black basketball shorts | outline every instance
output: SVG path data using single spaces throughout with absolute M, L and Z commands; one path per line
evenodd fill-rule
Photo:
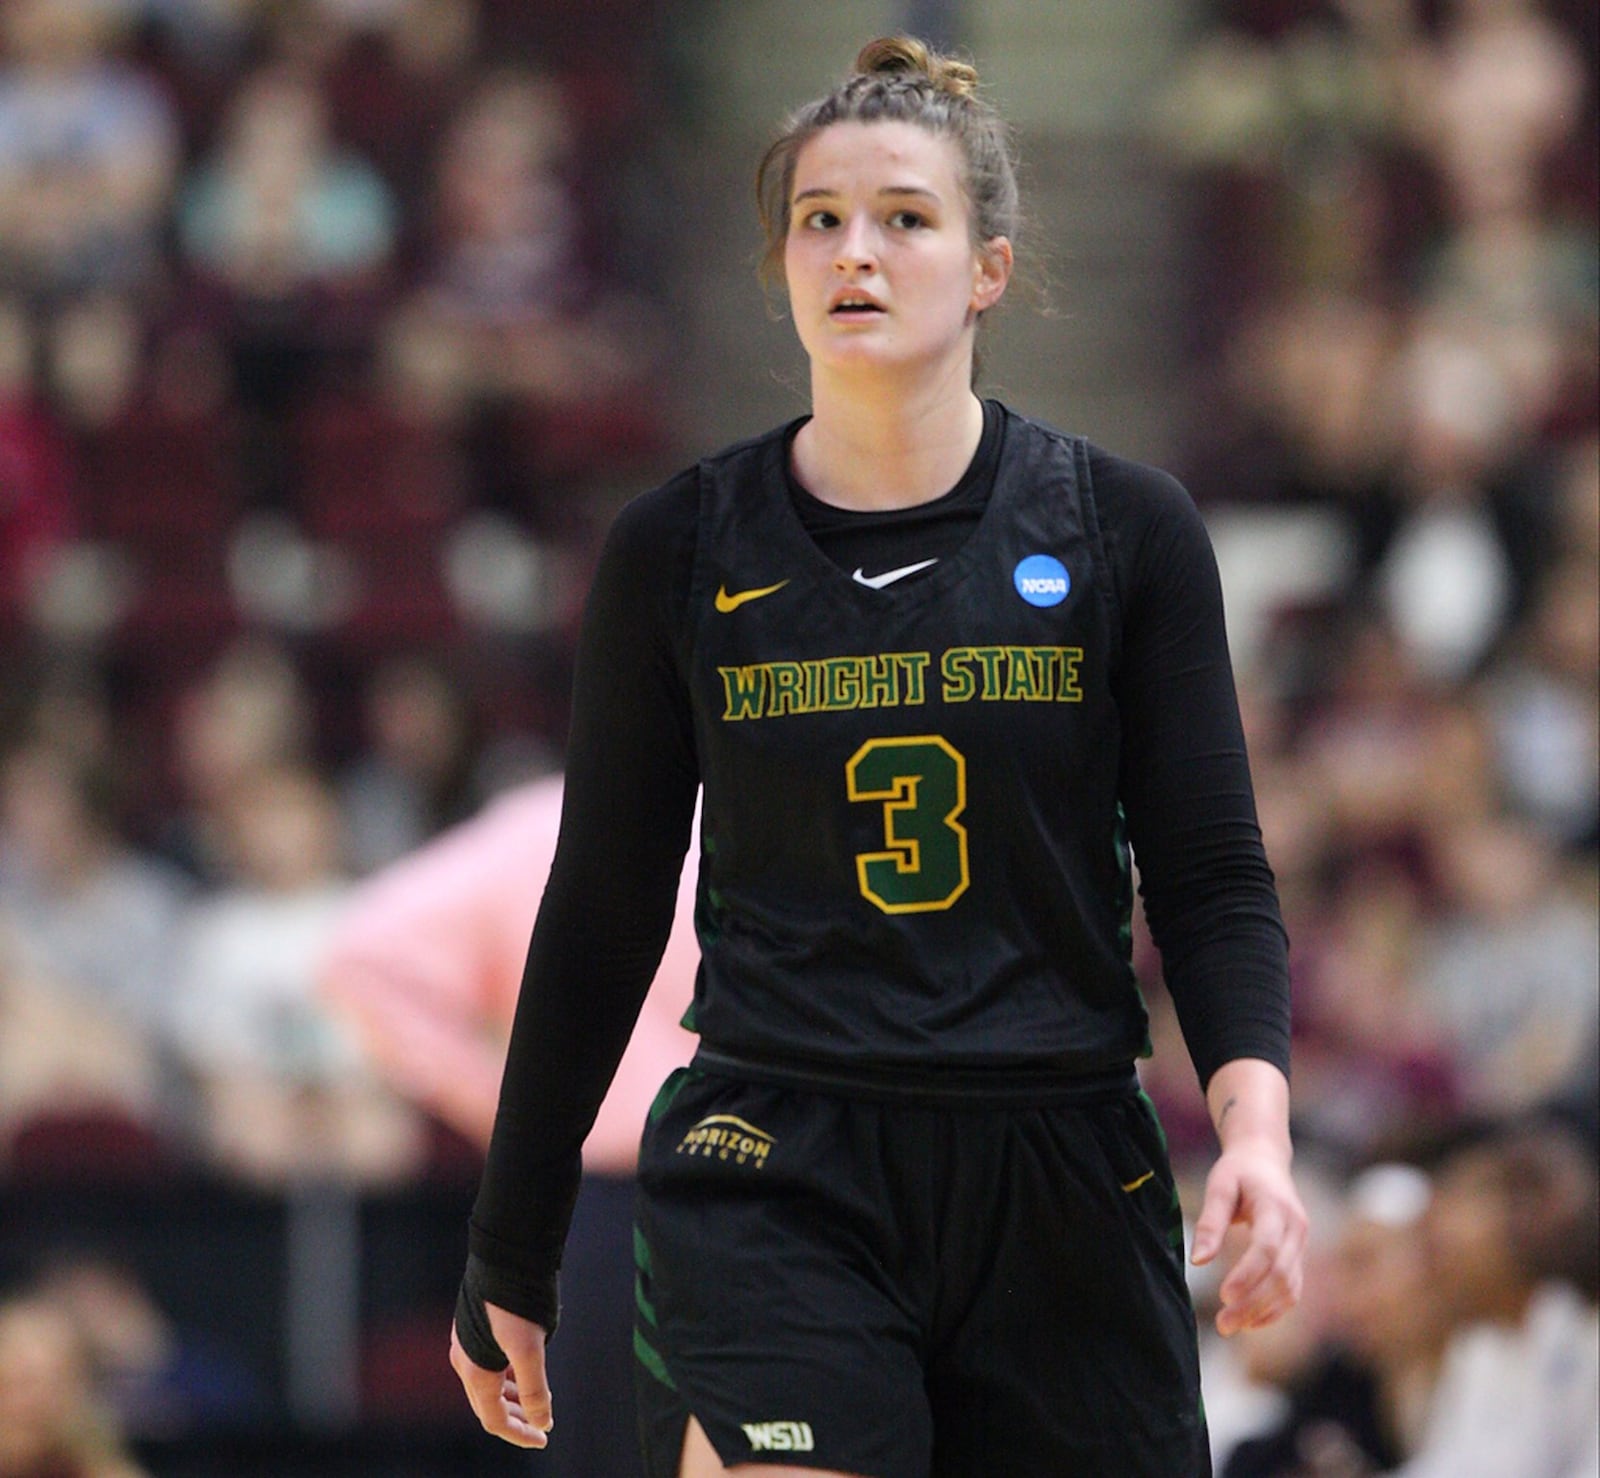
M 642 1435 L 650 1478 L 676 1478 L 687 1416 L 696 1416 L 725 1464 L 760 1463 L 896 1478 L 1203 1478 L 1211 1472 L 1200 1394 L 1195 1321 L 1184 1280 L 1181 1224 L 1163 1137 L 1152 1108 L 1131 1079 L 1088 1100 L 1033 1107 L 871 1101 L 688 1069 L 667 1081 L 645 1132 L 639 1176 L 635 1355 Z

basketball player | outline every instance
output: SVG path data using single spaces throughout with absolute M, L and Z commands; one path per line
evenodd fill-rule
M 544 1446 L 553 1419 L 542 1348 L 557 1319 L 556 1277 L 583 1141 L 665 940 L 698 788 L 703 787 L 697 920 L 703 959 L 690 1021 L 702 1044 L 652 1106 L 639 1162 L 636 1376 L 647 1464 L 654 1478 L 810 1473 L 858 1478 L 1189 1478 L 1209 1471 L 1179 1213 L 1161 1133 L 1133 1075 L 1147 1026 L 1129 960 L 1130 848 L 1137 854 L 1148 916 L 1221 1142 L 1195 1230 L 1194 1258 L 1209 1260 L 1234 1222 L 1246 1247 L 1221 1285 L 1223 1332 L 1272 1321 L 1297 1299 L 1306 1223 L 1289 1173 L 1286 942 L 1253 808 L 1212 553 L 1193 504 L 1173 481 L 973 394 L 974 335 L 1011 276 L 1018 198 L 1004 123 L 976 93 L 974 71 L 908 40 L 866 47 L 850 80 L 800 112 L 762 162 L 758 198 L 811 374 L 811 416 L 711 457 L 625 510 L 601 558 L 581 643 L 561 842 L 531 945 L 492 1143 L 475 1211 L 451 1357 L 484 1427 L 515 1444 Z

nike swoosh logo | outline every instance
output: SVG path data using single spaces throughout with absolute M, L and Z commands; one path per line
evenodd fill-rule
M 724 586 L 719 586 L 714 603 L 717 611 L 723 613 L 731 612 L 748 602 L 773 594 L 788 584 L 790 580 L 786 579 L 770 586 L 746 590 L 730 594 Z
M 857 582 L 874 589 L 881 589 L 896 581 L 927 568 L 937 563 L 937 558 L 931 558 L 926 560 L 869 577 L 859 566 L 852 576 Z

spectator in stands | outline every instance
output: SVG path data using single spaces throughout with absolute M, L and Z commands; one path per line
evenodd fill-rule
M 1359 607 L 1320 627 L 1316 638 L 1324 666 L 1311 700 L 1300 741 L 1306 781 L 1322 797 L 1327 808 L 1329 853 L 1335 861 L 1376 854 L 1407 867 L 1419 883 L 1427 880 L 1426 855 L 1437 829 L 1461 817 L 1485 815 L 1494 805 L 1489 749 L 1480 728 L 1450 687 L 1428 682 L 1382 612 Z
M 1442 37 L 1435 43 L 1418 33 L 1408 55 L 1402 99 L 1408 130 L 1435 162 L 1464 214 L 1490 206 L 1535 202 L 1544 163 L 1573 130 L 1585 84 L 1583 59 L 1573 38 L 1554 23 L 1541 0 L 1455 0 Z
M 1323 900 L 1321 935 L 1303 958 L 1298 976 L 1297 1109 L 1306 1135 L 1350 1161 L 1366 1157 L 1399 1122 L 1442 1122 L 1456 1107 L 1455 1067 L 1444 1037 L 1416 983 L 1417 939 L 1426 916 L 1423 892 L 1398 864 L 1374 858 L 1354 863 Z
M 135 1151 L 147 1165 L 159 1160 L 175 1139 L 177 1086 L 155 1038 L 100 1002 L 78 985 L 41 971 L 18 946 L 11 917 L 0 907 L 0 1169 L 28 1168 L 88 1176 L 140 1168 L 130 1162 Z
M 0 195 L 0 285 L 42 303 L 56 303 L 96 291 L 129 292 L 146 286 L 159 263 L 160 231 L 179 160 L 179 137 L 167 100 L 148 80 L 109 57 L 116 12 L 111 7 L 68 0 L 10 0 L 0 11 Z
M 340 788 L 349 860 L 355 873 L 365 874 L 412 851 L 447 826 L 467 819 L 481 801 L 474 777 L 475 748 L 467 704 L 447 673 L 438 665 L 419 656 L 398 655 L 380 664 L 365 688 L 363 710 L 366 747 L 344 773 Z
M 1225 457 L 1240 476 L 1214 491 L 1231 499 L 1331 506 L 1348 519 L 1364 566 L 1382 542 L 1391 513 L 1398 421 L 1388 403 L 1394 354 L 1403 329 L 1397 313 L 1374 295 L 1345 288 L 1311 287 L 1277 296 L 1250 310 L 1226 351 L 1227 375 L 1221 389 L 1231 403 L 1225 418 L 1239 444 L 1213 446 L 1210 455 Z
M 1490 507 L 1488 481 L 1506 454 L 1514 414 L 1509 387 L 1499 366 L 1463 325 L 1435 322 L 1418 328 L 1401 359 L 1403 453 L 1399 513 L 1379 573 L 1379 586 L 1390 621 L 1415 666 L 1427 677 L 1452 684 L 1468 677 L 1498 639 L 1514 605 L 1514 575 Z
M 300 763 L 308 758 L 315 728 L 311 695 L 293 660 L 281 646 L 257 636 L 243 639 L 223 652 L 201 679 L 179 695 L 172 727 L 172 766 L 179 793 L 163 833 L 163 851 L 201 883 L 212 887 L 228 879 L 234 867 L 221 814 L 224 802 L 243 778 L 261 767 Z
M 1426 1176 L 1414 1167 L 1390 1163 L 1371 1168 L 1357 1177 L 1346 1194 L 1346 1216 L 1331 1269 L 1329 1329 L 1320 1353 L 1288 1382 L 1288 1409 L 1274 1429 L 1239 1445 L 1220 1470 L 1224 1478 L 1352 1478 L 1391 1470 L 1417 1449 L 1433 1396 L 1448 1330 L 1447 1314 L 1430 1289 L 1420 1226 L 1430 1195 Z
M 333 932 L 320 969 L 323 993 L 357 1024 L 373 1058 L 396 1087 L 482 1151 L 488 1142 L 533 919 L 556 846 L 563 783 L 554 776 L 519 788 L 360 887 Z M 636 1435 L 618 1413 L 631 1409 L 633 1177 L 641 1128 L 663 1075 L 692 1055 L 693 1039 L 677 1025 L 691 997 L 698 954 L 692 924 L 694 882 L 690 868 L 680 889 L 677 918 L 653 988 L 584 1151 L 585 1174 L 563 1273 L 562 1334 L 551 1345 L 551 1363 L 564 1391 L 561 1441 L 540 1459 L 551 1475 L 624 1477 L 641 1472 Z
M 97 1386 L 122 1431 L 134 1440 L 162 1438 L 242 1424 L 261 1415 L 266 1397 L 258 1376 L 228 1341 L 182 1327 L 160 1304 L 135 1269 L 115 1254 L 93 1248 L 52 1248 L 31 1285 L 32 1290 L 71 1315 L 90 1356 Z
M 404 311 L 427 321 L 456 371 L 473 417 L 467 430 L 480 499 L 523 517 L 540 491 L 539 444 L 552 430 L 570 439 L 565 423 L 635 382 L 657 351 L 655 315 L 596 271 L 583 237 L 587 224 L 569 177 L 576 127 L 557 79 L 523 67 L 502 67 L 487 73 L 456 113 L 436 157 L 432 207 L 422 244 L 421 291 Z
M 56 315 L 54 337 L 53 387 L 55 402 L 69 425 L 92 433 L 113 421 L 129 407 L 138 390 L 142 370 L 144 324 L 127 299 L 101 295 L 63 309 Z
M 223 818 L 237 872 L 231 885 L 195 906 L 173 999 L 174 1031 L 203 1099 L 201 1130 L 206 1153 L 231 1172 L 269 1185 L 328 1177 L 364 1184 L 391 1181 L 413 1170 L 421 1146 L 415 1117 L 375 1079 L 356 1040 L 316 997 L 316 965 L 346 898 L 336 803 L 328 787 L 310 769 L 264 768 L 241 777 L 225 800 Z
M 395 204 L 387 184 L 365 159 L 339 147 L 331 132 L 324 99 L 314 79 L 282 63 L 265 67 L 247 79 L 230 104 L 219 142 L 189 178 L 179 200 L 176 223 L 185 258 L 203 279 L 222 289 L 227 307 L 229 348 L 236 394 L 251 432 L 244 445 L 244 461 L 257 501 L 279 506 L 291 503 L 295 484 L 293 422 L 296 412 L 330 375 L 331 365 L 366 350 L 396 240 Z
M 1481 692 L 1481 702 L 1493 740 L 1497 775 L 1509 808 L 1557 845 L 1585 849 L 1593 856 L 1600 833 L 1600 591 L 1595 571 L 1600 560 L 1600 446 L 1592 437 L 1569 451 L 1567 466 L 1558 487 L 1558 537 L 1565 554 L 1543 577 L 1528 615 Z
M 179 204 L 178 222 L 184 248 L 196 266 L 235 290 L 245 303 L 284 304 L 313 289 L 357 282 L 382 270 L 394 243 L 393 203 L 380 177 L 361 158 L 339 151 L 330 134 L 323 101 L 314 81 L 284 67 L 268 67 L 249 78 L 238 94 L 224 126 L 223 141 L 189 180 Z
M 453 120 L 438 157 L 435 264 L 432 290 L 443 311 L 465 322 L 507 329 L 559 321 L 574 311 L 594 285 L 579 256 L 578 208 L 561 171 L 571 144 L 571 123 L 556 82 L 534 74 L 507 70 L 487 77 Z
M 1415 997 L 1450 1046 L 1467 1106 L 1479 1113 L 1500 1115 L 1529 1109 L 1553 1093 L 1569 1078 L 1600 1010 L 1600 942 L 1593 875 L 1585 869 L 1565 868 L 1551 844 L 1527 827 L 1492 818 L 1457 826 L 1437 851 L 1441 904 L 1431 928 L 1420 932 Z
M 14 749 L 0 764 L 0 904 L 24 963 L 37 978 L 56 979 L 134 1031 L 158 1033 L 163 1022 L 186 890 L 174 871 L 138 853 L 119 834 L 109 777 L 98 768 L 49 745 L 36 742 Z
M 1439 1169 L 1426 1224 L 1430 1283 L 1459 1327 L 1449 1344 L 1416 1457 L 1396 1472 L 1415 1478 L 1589 1478 L 1600 1458 L 1594 1394 L 1600 1381 L 1600 1321 L 1596 1309 L 1600 1236 L 1596 1167 L 1590 1151 L 1566 1130 L 1549 1123 L 1503 1130 L 1450 1156 Z
M 23 1295 L 0 1299 L 0 1478 L 143 1478 L 142 1470 L 130 1459 L 108 1415 L 94 1396 L 93 1374 L 85 1342 L 66 1311 L 44 1297 Z
M 371 160 L 394 189 L 403 212 L 405 245 L 414 247 L 429 178 L 431 158 L 449 120 L 479 76 L 472 64 L 481 40 L 480 9 L 475 0 L 403 0 L 374 4 L 361 0 L 313 0 L 322 25 L 333 34 L 325 45 L 334 52 L 322 69 L 322 83 L 337 136 Z

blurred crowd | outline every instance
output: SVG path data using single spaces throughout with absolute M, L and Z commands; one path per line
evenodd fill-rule
M 641 208 L 655 83 L 650 0 L 573 7 L 471 0 L 18 0 L 0 11 L 0 636 L 114 655 L 127 686 L 210 660 L 227 634 L 262 627 L 344 648 L 446 642 L 464 630 L 526 638 L 568 616 L 559 577 L 590 514 L 581 490 L 661 446 L 658 228 Z
M 492 793 L 551 766 L 582 573 L 612 505 L 607 489 L 662 448 L 660 263 L 648 264 L 652 223 L 630 205 L 646 165 L 657 49 L 645 0 L 572 8 L 474 0 L 9 0 L 0 10 L 0 889 L 0 1161 L 50 1156 L 49 1120 L 94 1106 L 148 1133 L 150 1155 L 201 1156 L 269 1182 L 312 1171 L 392 1179 L 417 1168 L 413 1118 L 364 1071 L 357 1044 L 308 995 L 306 976 L 349 882 L 469 815 Z
M 434 1182 L 467 1188 L 477 1149 L 384 1081 L 354 1026 L 318 995 L 318 963 L 355 883 L 555 763 L 583 577 L 621 488 L 645 485 L 667 446 L 661 219 L 652 194 L 663 60 L 652 0 L 602 0 L 579 7 L 522 0 L 6 0 L 0 7 L 0 1197 L 20 1208 L 67 1185 L 115 1202 L 120 1188 L 198 1174 L 273 1199 L 325 1185 L 387 1194 Z M 0 1473 L 6 1478 L 123 1478 L 133 1471 L 117 1430 L 141 1440 L 283 1417 L 270 1330 L 231 1328 L 227 1309 L 205 1311 L 206 1334 L 173 1316 L 114 1230 L 80 1250 L 19 1246 L 0 1229 Z M 270 1263 L 237 1272 L 271 1285 L 285 1274 Z
M 1594 6 L 1546 0 L 1219 0 L 1157 107 L 1160 144 L 1185 167 L 1193 226 L 1187 353 L 1194 370 L 1187 480 L 1209 513 L 1223 569 L 1264 832 L 1291 932 L 1295 1010 L 1295 1123 L 1315 1223 L 1311 1293 L 1284 1327 L 1206 1346 L 1208 1402 L 1221 1472 L 1233 1478 L 1391 1473 L 1575 1478 L 1600 1466 L 1600 1327 L 1595 1323 L 1597 1031 L 1600 1026 L 1600 239 Z M 1180 1156 L 1199 1172 L 1210 1131 L 1178 1054 L 1158 1051 L 1149 1081 Z M 1176 1047 L 1171 1010 L 1146 959 L 1159 1040 Z
M 647 209 L 655 36 L 647 0 L 557 6 L 504 0 L 5 0 L 0 35 L 0 1188 L 54 1176 L 119 1179 L 191 1166 L 276 1193 L 317 1182 L 390 1189 L 461 1171 L 463 1143 L 390 1083 L 318 982 L 319 963 L 354 888 L 514 785 L 557 768 L 572 626 L 594 540 L 624 489 L 669 460 L 657 213 Z M 1600 247 L 1594 6 L 1578 0 L 1216 0 L 1149 115 L 1189 211 L 1184 478 L 1208 514 L 1222 565 L 1262 820 L 1293 944 L 1296 1131 L 1316 1229 L 1309 1298 L 1283 1327 L 1205 1346 L 1218 1471 L 1232 1477 L 1595 1478 L 1595 1177 L 1600 961 Z M 180 1342 L 123 1267 L 35 1269 L 28 1290 L 0 1306 L 0 1477 L 125 1478 L 108 1411 L 53 1412 L 118 1329 L 170 1376 Z M 1203 1173 L 1213 1139 L 1147 939 L 1137 955 L 1158 1051 L 1144 1071 L 1187 1188 Z M 28 1459 L 5 1444 L 31 1422 L 85 1433 L 81 1452 Z M 189 1420 L 250 1410 L 243 1387 L 208 1407 L 188 1381 Z M 122 1416 L 162 1410 L 145 1384 Z

